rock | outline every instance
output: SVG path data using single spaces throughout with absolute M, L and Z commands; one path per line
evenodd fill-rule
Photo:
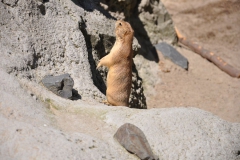
M 234 160 L 239 159 L 240 143 L 240 123 L 231 123 L 223 120 L 208 112 L 199 109 L 188 107 L 168 108 L 140 110 L 123 107 L 106 106 L 98 103 L 80 100 L 76 101 L 70 101 L 53 94 L 36 82 L 25 79 L 20 80 L 16 77 L 8 74 L 2 69 L 0 69 L 0 92 L 0 124 L 2 127 L 0 131 L 1 140 L 0 145 L 0 159 L 52 159 L 53 156 L 59 159 L 81 159 L 85 160 L 92 159 L 102 159 L 137 160 L 137 157 L 129 153 L 114 140 L 113 136 L 119 128 L 126 123 L 130 123 L 136 126 L 143 131 L 146 136 L 153 153 L 159 156 L 159 158 L 164 160 L 179 159 L 189 160 L 196 159 L 221 159 Z M 39 100 L 33 100 L 33 96 L 37 96 Z
M 157 50 L 161 52 L 164 56 L 164 57 L 169 59 L 174 63 L 187 70 L 188 70 L 188 60 L 182 55 L 174 48 L 170 45 L 164 42 L 162 42 L 156 45 L 155 46 Z
M 135 154 L 137 156 L 142 160 L 157 160 L 158 158 L 153 154 L 149 144 L 144 134 L 139 128 L 132 124 L 128 123 L 126 123 L 119 128 L 115 134 L 114 137 L 125 149 L 131 153 Z
M 71 99 L 72 97 L 72 91 L 74 83 L 73 79 L 71 78 L 69 74 L 62 74 L 64 75 L 54 76 L 45 76 L 42 81 L 43 85 L 54 93 L 64 98 Z

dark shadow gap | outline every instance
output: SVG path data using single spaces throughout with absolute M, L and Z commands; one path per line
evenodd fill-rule
M 72 101 L 82 99 L 81 95 L 79 94 L 77 90 L 73 89 L 72 90 L 72 99 L 70 100 L 74 100 Z
M 100 73 L 96 68 L 96 64 L 93 57 L 92 52 L 93 47 L 92 46 L 91 39 L 91 35 L 88 34 L 86 30 L 86 25 L 83 19 L 82 20 L 79 24 L 79 28 L 83 34 L 83 35 L 85 39 L 86 44 L 88 53 L 88 60 L 90 64 L 90 68 L 92 73 L 92 77 L 94 85 L 105 95 L 106 95 L 106 86 L 102 77 Z

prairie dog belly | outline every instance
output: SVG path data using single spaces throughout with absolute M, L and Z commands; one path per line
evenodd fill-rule
M 131 90 L 132 76 L 132 69 L 128 67 L 123 67 L 127 65 L 119 65 L 119 64 L 115 67 L 116 66 L 112 66 L 109 70 L 109 72 L 107 78 L 107 90 L 106 95 L 107 93 L 107 98 L 108 102 L 114 105 L 119 106 L 128 106 L 129 104 L 129 98 Z

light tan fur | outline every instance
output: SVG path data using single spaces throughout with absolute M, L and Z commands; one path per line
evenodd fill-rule
M 98 68 L 101 66 L 105 66 L 109 69 L 107 77 L 107 90 L 106 92 L 107 102 L 112 105 L 117 106 L 129 106 L 129 98 L 131 90 L 132 78 L 132 74 L 133 52 L 132 48 L 133 38 L 134 32 L 130 24 L 124 21 L 120 20 L 119 20 L 115 23 L 115 27 L 116 41 L 114 45 L 109 54 L 102 58 L 99 63 L 97 67 Z

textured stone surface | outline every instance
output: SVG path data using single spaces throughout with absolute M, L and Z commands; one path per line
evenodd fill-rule
M 69 74 L 62 74 L 64 75 L 55 76 L 51 76 L 49 75 L 44 77 L 42 81 L 43 85 L 54 93 L 64 98 L 71 99 L 72 99 L 72 91 L 74 83 L 73 79 L 71 78 Z
M 115 134 L 114 137 L 123 147 L 131 153 L 135 154 L 137 156 L 142 160 L 156 160 L 158 159 L 157 156 L 153 155 L 153 154 L 150 147 L 148 142 L 144 134 L 139 128 L 132 124 L 128 123 L 126 123 L 119 128 Z
M 157 50 L 161 52 L 164 56 L 164 57 L 169 59 L 174 63 L 187 70 L 188 70 L 188 60 L 182 55 L 174 48 L 170 45 L 164 42 L 162 42 L 156 45 L 155 46 Z
M 22 79 L 20 84 L 15 76 L 7 74 L 4 70 L 0 70 L 0 92 L 0 121 L 1 127 L 0 134 L 1 138 L 0 145 L 0 159 L 66 159 L 108 159 L 133 160 L 137 159 L 135 155 L 130 154 L 114 140 L 113 136 L 119 127 L 126 123 L 130 123 L 136 126 L 143 131 L 149 143 L 154 155 L 158 155 L 159 159 L 168 160 L 183 159 L 187 160 L 198 159 L 210 159 L 223 160 L 221 159 L 235 160 L 240 158 L 238 155 L 240 148 L 240 124 L 227 122 L 207 112 L 194 108 L 174 108 L 160 109 L 140 110 L 123 107 L 114 107 L 101 105 L 80 100 L 74 101 L 64 99 L 52 93 L 45 88 L 35 82 L 31 82 Z
M 0 123 L 1 127 L 0 132 L 0 159 L 81 159 L 85 160 L 106 159 L 110 160 L 115 159 L 136 159 L 113 143 L 113 138 L 109 138 L 113 136 L 113 133 L 109 135 L 107 127 L 103 134 L 102 130 L 100 133 L 95 130 L 92 135 L 81 129 L 83 125 L 86 128 L 90 128 L 100 123 L 96 120 L 94 121 L 94 125 L 89 126 L 89 123 L 85 120 L 92 115 L 88 114 L 79 121 L 76 121 L 76 117 L 70 120 L 69 125 L 75 128 L 80 128 L 80 130 L 74 131 L 69 130 L 67 131 L 63 129 L 59 123 L 57 122 L 59 115 L 54 114 L 50 104 L 51 96 L 56 98 L 59 103 L 69 109 L 71 108 L 71 105 L 65 106 L 68 102 L 76 103 L 75 101 L 67 100 L 53 94 L 45 88 L 38 84 L 32 86 L 39 87 L 35 91 L 30 89 L 27 91 L 22 88 L 17 79 L 0 69 L 0 83 L 5 85 L 0 85 Z M 86 106 L 83 108 L 87 109 L 90 105 L 80 101 L 76 106 Z M 107 141 L 96 134 L 101 135 L 105 134 L 110 141 Z M 40 95 L 46 96 L 46 103 L 42 103 Z M 78 114 L 78 116 L 86 114 L 87 110 L 82 113 Z M 60 110 L 65 114 L 68 112 L 65 110 Z M 100 106 L 106 109 L 110 107 L 107 106 Z M 77 114 L 75 111 L 70 117 Z M 89 120 L 93 121 L 93 117 Z
M 27 1 L 20 0 L 15 7 L 12 8 L 0 2 L 1 14 L 1 19 L 4 19 L 0 27 L 1 29 L 0 47 L 1 57 L 1 64 L 9 73 L 17 75 L 20 78 L 26 78 L 39 83 L 45 75 L 57 75 L 65 73 L 69 73 L 75 81 L 74 87 L 84 99 L 94 98 L 97 100 L 101 100 L 105 97 L 92 82 L 92 74 L 90 70 L 90 65 L 88 61 L 88 55 L 84 37 L 79 28 L 78 23 L 78 19 L 80 19 L 80 15 L 84 15 L 84 9 L 76 5 L 70 1 L 33 1 L 35 0 Z
M 74 88 L 84 100 L 93 100 L 101 101 L 105 99 L 105 95 L 106 88 L 105 81 L 107 70 L 99 71 L 96 70 L 96 65 L 101 57 L 109 53 L 115 40 L 114 29 L 115 20 L 106 18 L 111 16 L 98 5 L 99 2 L 94 0 L 86 1 L 55 1 L 27 1 L 19 0 L 16 6 L 12 7 L 2 2 L 0 6 L 1 11 L 0 16 L 1 20 L 0 24 L 1 34 L 0 42 L 1 46 L 0 50 L 2 59 L 1 64 L 9 73 L 17 75 L 20 78 L 27 78 L 39 83 L 45 75 L 57 75 L 69 73 L 74 80 Z M 135 68 L 133 75 L 133 87 L 130 101 L 131 107 L 138 108 L 147 108 L 146 99 L 143 91 L 142 80 L 139 76 Z M 140 46 L 135 38 L 133 48 L 136 52 Z

